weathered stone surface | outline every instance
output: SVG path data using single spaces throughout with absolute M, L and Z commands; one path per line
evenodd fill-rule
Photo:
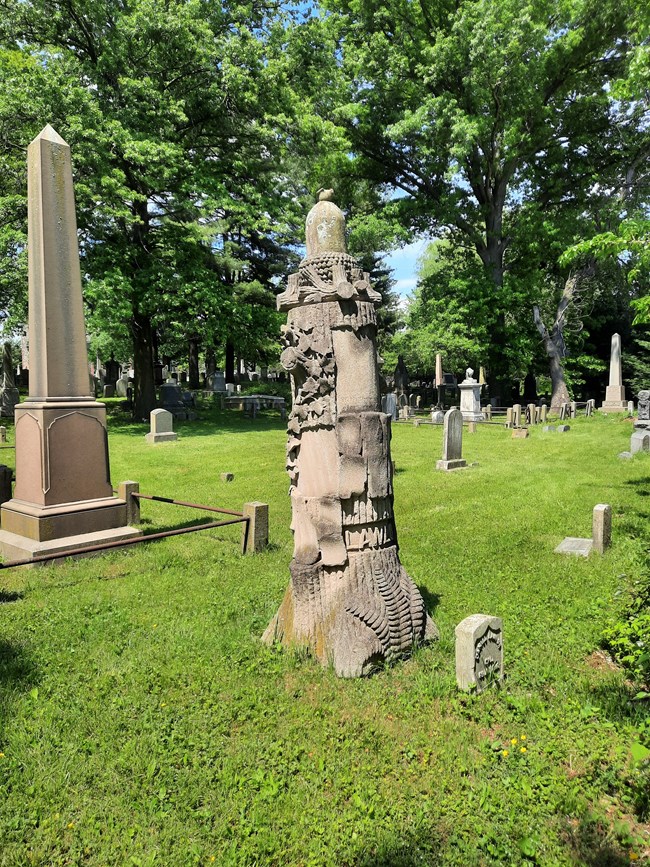
M 556 430 L 556 426 L 552 425 L 546 425 L 542 428 L 544 432 L 555 432 Z
M 647 426 L 650 422 L 650 390 L 643 389 L 639 391 L 637 402 L 637 424 L 644 424 Z
M 466 462 L 462 457 L 462 445 L 463 419 L 460 410 L 456 408 L 451 408 L 445 415 L 444 419 L 443 440 L 443 450 L 442 459 L 436 462 L 436 469 L 448 471 L 459 469 L 467 466 Z
M 11 343 L 5 342 L 3 348 L 3 377 L 2 386 L 0 390 L 0 416 L 14 418 L 14 408 L 20 401 L 18 389 L 15 386 L 13 369 L 12 352 Z
M 586 557 L 590 554 L 593 547 L 593 540 L 584 538 L 567 537 L 557 546 L 554 552 L 560 554 L 567 554 Z
M 592 532 L 593 550 L 602 554 L 611 545 L 612 512 L 610 504 L 598 504 L 594 507 L 593 516 Z
M 476 613 L 464 619 L 455 629 L 456 643 L 456 675 L 458 687 L 462 690 L 469 690 L 475 688 L 478 693 L 491 684 L 502 681 L 504 676 L 503 665 L 503 634 L 501 618 Z
M 268 504 L 255 501 L 244 504 L 242 511 L 245 517 L 249 517 L 248 525 L 243 524 L 242 541 L 242 554 L 252 554 L 261 552 L 268 545 L 269 523 Z
M 633 454 L 643 451 L 650 452 L 650 430 L 640 428 L 632 432 L 630 446 L 630 453 Z
M 558 425 L 557 427 L 557 431 L 561 433 L 567 432 L 571 429 L 569 425 Z
M 224 472 L 220 474 L 220 480 L 226 482 L 230 482 L 234 481 L 234 474 L 231 472 Z
M 96 402 L 91 392 L 85 334 L 72 175 L 69 147 L 49 125 L 28 147 L 28 233 L 30 374 L 28 399 L 16 407 L 16 482 L 13 498 L 3 504 L 0 546 L 5 557 L 29 557 L 57 550 L 69 550 L 111 539 L 123 539 L 140 533 L 126 525 L 126 502 L 113 496 L 109 473 L 105 405 Z
M 481 385 L 469 375 L 458 387 L 460 391 L 460 410 L 464 420 L 473 422 L 485 420 L 481 410 L 480 401 Z
M 524 439 L 529 437 L 529 432 L 527 428 L 518 428 L 513 430 L 511 435 L 513 439 Z
M 393 512 L 392 465 L 390 454 L 390 413 L 381 411 L 376 341 L 376 306 L 382 300 L 354 258 L 345 251 L 345 219 L 328 192 L 307 216 L 307 255 L 296 274 L 290 275 L 286 291 L 278 295 L 278 309 L 288 312 L 281 362 L 292 379 L 293 404 L 288 423 L 287 468 L 290 478 L 294 555 L 290 566 L 291 580 L 280 608 L 265 632 L 262 640 L 309 648 L 324 665 L 331 662 L 338 676 L 350 677 L 368 674 L 381 660 L 391 660 L 409 653 L 414 643 L 437 637 L 437 629 L 426 612 L 423 598 L 399 562 Z M 399 402 L 408 417 L 408 399 L 400 393 Z M 405 390 L 408 375 L 397 390 Z

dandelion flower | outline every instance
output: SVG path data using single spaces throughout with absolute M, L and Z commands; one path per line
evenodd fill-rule
M 4 752 L 0 752 L 0 759 L 5 758 L 5 756 Z
M 527 748 L 523 746 L 520 748 L 520 752 L 522 753 L 526 753 L 527 752 Z
M 166 702 L 162 702 L 160 705 L 161 709 L 162 708 L 166 707 Z
M 509 755 L 509 751 L 507 749 L 503 749 L 505 750 L 502 750 L 502 754 L 505 758 L 506 757 Z
M 639 859 L 639 858 L 638 854 L 634 852 L 630 852 L 629 854 L 629 858 L 631 861 L 635 861 Z
M 511 745 L 513 745 L 514 746 L 517 742 L 517 738 L 515 737 L 514 736 L 511 740 Z
M 523 733 L 520 737 L 520 740 L 525 741 L 527 738 L 528 737 L 524 734 Z
M 73 822 L 69 822 L 67 825 L 68 830 L 69 829 L 72 829 L 74 827 L 74 823 Z

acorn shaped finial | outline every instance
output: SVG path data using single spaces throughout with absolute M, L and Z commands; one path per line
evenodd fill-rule
M 306 220 L 306 235 L 307 257 L 319 256 L 327 252 L 347 252 L 345 236 L 346 227 L 344 214 L 333 201 L 334 193 L 333 189 L 320 189 L 318 193 L 319 201 L 311 209 Z

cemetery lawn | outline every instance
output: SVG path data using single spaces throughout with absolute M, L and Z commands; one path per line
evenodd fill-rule
M 573 420 L 568 434 L 545 433 L 537 426 L 527 440 L 513 440 L 503 426 L 484 426 L 464 437 L 464 457 L 480 466 L 448 474 L 433 469 L 441 453 L 441 427 L 394 425 L 395 511 L 403 564 L 421 589 L 441 633 L 441 641 L 366 679 L 345 682 L 303 655 L 266 647 L 258 640 L 285 593 L 292 547 L 283 421 L 270 415 L 253 420 L 204 408 L 199 423 L 177 423 L 178 442 L 153 447 L 144 443 L 145 426 L 129 422 L 113 405 L 108 423 L 112 480 L 136 479 L 142 492 L 236 509 L 252 499 L 270 504 L 271 546 L 261 556 L 240 556 L 240 526 L 200 532 L 70 563 L 0 572 L 0 865 L 327 865 L 365 867 L 425 865 L 621 865 L 650 862 L 649 770 L 635 759 L 634 744 L 650 730 L 649 702 L 599 647 L 623 585 L 648 565 L 650 454 L 623 461 L 616 456 L 630 445 L 631 421 L 613 416 Z M 455 687 L 454 626 L 477 611 L 503 617 L 507 679 L 502 688 L 479 695 L 460 694 Z M 613 505 L 613 546 L 603 557 L 561 558 L 552 551 L 565 536 L 589 536 L 594 504 Z M 143 500 L 143 530 L 150 532 L 213 516 Z M 219 478 L 227 470 L 236 476 L 229 484 Z

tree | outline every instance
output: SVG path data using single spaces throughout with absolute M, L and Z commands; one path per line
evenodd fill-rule
M 632 11 L 624 2 L 579 0 L 561 4 L 555 0 L 523 4 L 518 0 L 462 0 L 456 4 L 439 0 L 386 0 L 372 4 L 359 0 L 325 0 L 331 15 L 326 24 L 338 39 L 340 66 L 330 69 L 342 104 L 335 108 L 323 102 L 347 136 L 358 174 L 373 181 L 385 194 L 383 214 L 413 232 L 441 233 L 476 252 L 485 271 L 491 342 L 488 361 L 493 379 L 508 372 L 502 352 L 511 335 L 508 325 L 515 301 L 530 311 L 531 299 L 521 297 L 507 282 L 509 249 L 523 200 L 536 196 L 535 182 L 539 175 L 553 176 L 561 169 L 564 195 L 583 190 L 587 179 L 568 175 L 581 165 L 583 148 L 609 125 L 607 83 L 619 74 L 626 61 L 627 45 L 624 38 Z
M 282 200 L 282 188 L 293 188 L 290 178 L 279 178 L 283 143 L 272 113 L 282 114 L 278 67 L 267 51 L 277 12 L 275 4 L 235 3 L 209 7 L 197 0 L 171 0 L 163 5 L 147 0 L 115 3 L 109 0 L 7 0 L 2 30 L 4 44 L 26 56 L 53 83 L 46 114 L 73 148 L 82 263 L 87 278 L 86 295 L 96 327 L 118 334 L 127 322 L 132 340 L 135 375 L 134 414 L 144 419 L 155 404 L 153 361 L 156 325 L 169 329 L 187 297 L 213 321 L 233 307 L 233 282 L 226 278 L 225 252 L 214 243 L 214 224 L 226 214 L 248 234 L 277 234 L 284 224 L 280 210 L 292 211 Z

